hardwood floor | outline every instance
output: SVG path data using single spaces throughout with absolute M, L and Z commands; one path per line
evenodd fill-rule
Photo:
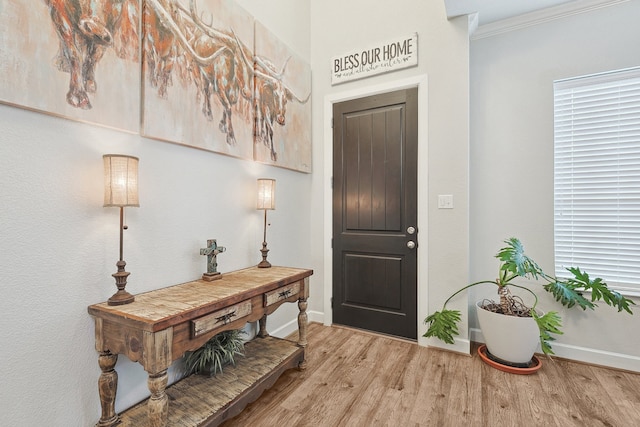
M 324 326 L 314 323 L 309 325 L 308 366 L 307 371 L 289 370 L 272 387 L 239 415 L 225 423 L 224 427 L 245 426 L 403 426 L 520 426 L 604 426 L 627 427 L 640 426 L 640 375 L 567 361 L 542 359 L 543 366 L 536 374 L 518 375 L 504 373 L 488 366 L 474 353 L 473 357 L 419 346 L 413 343 L 350 329 Z

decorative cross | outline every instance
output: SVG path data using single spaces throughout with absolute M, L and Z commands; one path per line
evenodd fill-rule
M 211 281 L 221 278 L 221 274 L 217 270 L 217 255 L 223 252 L 225 252 L 226 248 L 218 245 L 216 239 L 208 239 L 207 242 L 207 248 L 200 248 L 200 255 L 207 255 L 207 272 L 203 274 L 202 280 Z

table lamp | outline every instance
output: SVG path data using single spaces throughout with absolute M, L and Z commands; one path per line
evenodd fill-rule
M 275 179 L 270 179 L 262 178 L 257 180 L 258 186 L 258 190 L 257 209 L 260 210 L 260 209 L 264 210 L 264 231 L 262 247 L 260 251 L 262 254 L 262 260 L 258 265 L 259 268 L 268 268 L 272 266 L 267 260 L 267 255 L 269 251 L 267 248 L 266 236 L 267 222 L 267 210 L 275 210 Z
M 124 207 L 139 207 L 138 192 L 138 158 L 125 155 L 108 154 L 103 156 L 104 166 L 104 181 L 105 185 L 104 196 L 104 207 L 120 207 L 120 223 L 119 260 L 116 264 L 117 268 L 117 272 L 112 275 L 115 279 L 118 291 L 108 299 L 108 305 L 121 305 L 130 303 L 134 301 L 134 296 L 129 293 L 125 290 L 127 279 L 130 273 L 125 271 L 126 262 L 123 259 L 123 231 L 127 228 L 124 224 Z

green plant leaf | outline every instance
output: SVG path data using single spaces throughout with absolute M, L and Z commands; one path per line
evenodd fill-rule
M 558 313 L 554 311 L 550 311 L 542 316 L 538 316 L 534 309 L 530 311 L 539 328 L 540 332 L 540 342 L 542 351 L 547 355 L 554 354 L 550 342 L 556 339 L 550 334 L 560 335 L 564 333 L 560 330 L 561 324 L 561 319 Z
M 582 296 L 580 292 L 576 291 L 577 286 L 573 285 L 570 280 L 566 282 L 557 279 L 544 285 L 543 288 L 554 296 L 556 300 L 566 307 L 571 308 L 577 304 L 585 311 L 587 308 L 594 309 L 595 305 L 590 301 Z
M 619 312 L 623 310 L 633 315 L 630 305 L 636 305 L 633 301 L 623 296 L 618 292 L 610 289 L 606 283 L 600 278 L 596 278 L 591 280 L 587 272 L 581 270 L 577 267 L 571 267 L 566 269 L 574 275 L 574 279 L 568 279 L 567 282 L 572 286 L 578 288 L 582 288 L 587 291 L 591 291 L 591 301 L 604 301 L 607 305 L 612 306 L 617 308 Z
M 519 239 L 511 237 L 503 242 L 508 246 L 501 248 L 497 255 L 495 257 L 502 261 L 500 269 L 504 274 L 511 273 L 511 276 L 506 278 L 504 282 L 507 282 L 515 277 L 526 277 L 532 279 L 536 279 L 539 275 L 543 275 L 543 271 L 534 260 L 525 255 L 523 246 Z
M 424 323 L 429 325 L 427 332 L 422 336 L 427 337 L 435 337 L 449 344 L 454 344 L 454 336 L 459 335 L 457 324 L 461 318 L 461 314 L 459 310 L 452 310 L 444 309 L 440 312 L 436 312 L 432 314 L 425 319 Z
M 184 358 L 184 374 L 201 373 L 206 372 L 212 375 L 218 372 L 222 372 L 224 366 L 230 363 L 235 364 L 235 356 L 239 355 L 244 356 L 244 343 L 240 337 L 245 333 L 243 330 L 231 330 L 224 331 L 212 337 L 201 347 L 192 352 L 187 352 Z

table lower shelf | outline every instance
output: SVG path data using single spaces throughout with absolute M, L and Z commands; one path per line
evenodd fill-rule
M 304 349 L 299 347 L 293 342 L 272 337 L 257 338 L 245 344 L 245 357 L 239 357 L 236 362 L 236 366 L 226 366 L 222 372 L 212 377 L 200 375 L 192 375 L 175 383 L 165 390 L 169 400 L 167 427 L 209 427 L 216 426 L 237 415 L 250 403 L 256 400 L 266 389 L 270 388 L 284 371 L 297 367 L 304 359 Z M 118 427 L 141 427 L 148 426 L 147 411 L 147 399 L 120 414 L 121 423 Z

